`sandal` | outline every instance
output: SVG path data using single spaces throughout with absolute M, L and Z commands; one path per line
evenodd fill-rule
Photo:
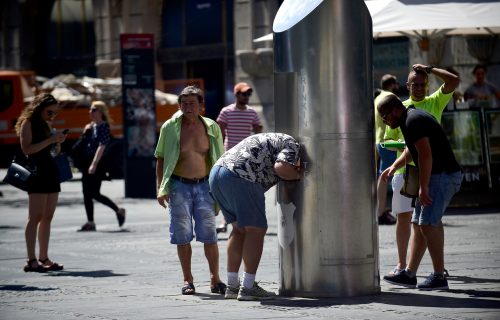
M 41 266 L 48 271 L 60 271 L 64 269 L 63 265 L 61 265 L 55 262 L 53 262 L 48 258 L 47 258 L 43 260 L 39 259 L 39 260 L 42 265 Z M 50 263 L 49 265 L 45 265 L 46 263 Z
M 123 208 L 119 208 L 118 212 L 117 210 L 116 212 L 116 216 L 118 221 L 119 227 L 122 227 L 125 222 L 126 212 L 127 211 Z
M 222 282 L 218 282 L 214 287 L 211 287 L 211 293 L 225 294 L 227 285 Z
M 183 296 L 184 295 L 194 295 L 195 293 L 195 288 L 193 283 L 188 283 L 183 286 L 181 290 Z
M 216 229 L 216 233 L 226 233 L 227 231 L 227 223 L 226 223 L 219 225 Z
M 38 272 L 42 273 L 48 271 L 48 270 L 38 263 L 36 259 L 30 259 L 32 260 L 27 260 L 27 264 L 23 267 L 24 272 Z M 36 265 L 34 268 L 34 263 L 36 263 Z

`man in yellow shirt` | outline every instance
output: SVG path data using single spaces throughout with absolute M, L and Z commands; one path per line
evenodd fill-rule
M 374 99 L 375 113 L 375 125 L 376 137 L 375 135 L 376 150 L 378 158 L 378 167 L 377 174 L 378 176 L 396 160 L 396 152 L 382 147 L 381 143 L 383 142 L 385 132 L 387 127 L 383 122 L 377 109 L 378 105 L 383 98 L 394 93 L 400 88 L 396 77 L 390 74 L 385 74 L 381 79 L 380 84 L 382 89 L 379 95 Z M 387 197 L 387 187 L 388 183 L 379 178 L 377 182 L 377 203 L 378 221 L 379 225 L 391 225 L 396 223 L 396 218 L 387 210 L 385 210 Z

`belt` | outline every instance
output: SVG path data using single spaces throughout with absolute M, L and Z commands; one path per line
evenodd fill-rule
M 202 183 L 208 180 L 210 176 L 206 176 L 202 178 L 196 179 L 191 179 L 182 177 L 175 175 L 172 174 L 170 177 L 171 179 L 179 181 L 183 183 L 190 184 L 195 184 Z

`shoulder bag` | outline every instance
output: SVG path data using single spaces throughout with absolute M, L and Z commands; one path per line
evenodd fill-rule
M 24 191 L 29 191 L 32 183 L 33 178 L 36 174 L 36 167 L 31 166 L 27 165 L 24 166 L 14 160 L 10 165 L 7 171 L 7 173 L 3 180 L 3 182 L 7 183 L 15 187 Z
M 419 170 L 417 166 L 406 164 L 405 167 L 404 180 L 403 185 L 400 191 L 400 194 L 406 197 L 413 198 L 417 198 L 419 195 Z
M 85 151 L 87 144 L 87 138 L 90 133 L 90 130 L 86 130 L 73 145 L 69 151 L 69 155 L 71 159 L 74 166 L 80 170 L 84 169 L 86 159 L 85 158 Z

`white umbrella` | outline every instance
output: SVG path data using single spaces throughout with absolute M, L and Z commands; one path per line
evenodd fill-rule
M 453 2 L 437 0 L 368 0 L 364 1 L 370 12 L 373 23 L 373 37 L 409 36 L 421 38 L 431 38 L 435 36 L 459 34 L 463 35 L 484 34 L 500 34 L 500 1 L 464 1 L 457 0 Z M 272 33 L 254 40 L 254 42 L 268 41 L 272 40 Z
M 489 34 L 500 33 L 500 1 L 470 1 L 466 2 L 460 1 L 451 2 L 447 1 L 431 0 L 424 1 L 410 0 L 370 0 L 365 2 L 372 17 L 374 38 L 406 35 L 424 38 L 442 35 Z

